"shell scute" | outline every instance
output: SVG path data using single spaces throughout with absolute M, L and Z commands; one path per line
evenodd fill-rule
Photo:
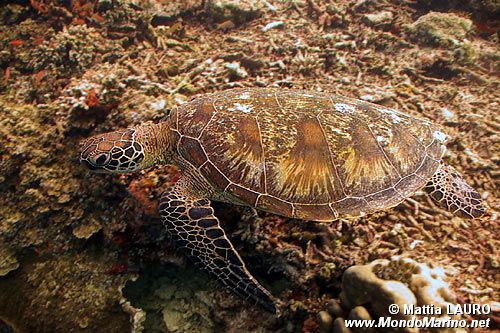
M 268 195 L 260 195 L 255 206 L 257 208 L 273 213 L 286 216 L 293 217 L 293 205 L 282 200 L 272 197 Z
M 220 189 L 225 189 L 230 183 L 226 176 L 219 171 L 212 162 L 208 161 L 200 168 L 200 170 L 205 177 Z
M 315 116 L 329 108 L 330 99 L 326 94 L 307 91 L 286 91 L 275 92 L 275 96 L 280 108 L 280 111 L 286 114 L 293 113 L 303 113 L 309 116 L 313 115 Z
M 247 189 L 235 184 L 230 184 L 232 185 L 229 185 L 226 191 L 230 193 L 236 197 L 253 206 L 255 206 L 257 202 L 257 199 L 259 195 L 259 193 Z
M 434 173 L 438 168 L 440 164 L 440 160 L 438 160 L 434 158 L 429 155 L 425 155 L 420 165 L 417 170 L 415 170 L 413 174 L 427 181 L 429 178 L 429 174 L 433 176 Z
M 365 214 L 370 207 L 368 206 L 366 201 L 361 198 L 357 198 L 347 197 L 338 202 L 332 204 L 339 215 L 344 216 L 361 216 Z
M 239 114 L 251 116 L 255 116 L 259 114 L 261 110 L 269 108 L 277 109 L 279 106 L 273 89 L 234 89 L 232 90 L 224 91 L 217 95 L 219 97 L 214 101 L 215 109 L 224 114 Z
M 192 163 L 193 166 L 198 167 L 200 166 L 208 160 L 208 158 L 201 146 L 200 142 L 196 139 L 188 137 L 183 136 L 180 140 L 178 147 L 179 147 L 179 154 L 187 160 Z
M 294 204 L 294 217 L 301 219 L 305 219 L 319 221 L 330 221 L 336 218 L 336 214 L 332 209 L 329 204 L 314 205 L 298 204 Z
M 260 114 L 259 121 L 263 134 L 262 139 L 265 152 L 267 176 L 266 182 L 268 193 L 275 196 L 291 202 L 304 203 L 316 202 L 321 203 L 327 203 L 342 197 L 341 188 L 330 158 L 330 152 L 317 117 L 306 117 L 296 114 L 289 117 L 288 121 L 281 126 L 275 126 L 278 121 L 270 114 Z M 279 133 L 286 128 L 286 133 Z M 276 136 L 281 136 L 277 140 Z
M 371 204 L 370 210 L 377 210 L 382 209 L 386 207 L 391 207 L 401 202 L 405 198 L 398 193 L 395 188 L 390 188 L 368 195 L 364 198 Z
M 204 146 L 208 147 L 207 152 L 209 160 L 233 182 L 260 193 L 265 192 L 264 175 L 265 171 L 264 166 L 264 156 L 260 139 L 260 130 L 256 118 L 248 115 L 241 115 L 217 113 L 204 132 L 200 139 Z
M 200 136 L 212 117 L 215 111 L 212 101 L 209 97 L 204 97 L 192 101 L 181 106 L 182 111 L 176 110 L 178 119 L 177 121 L 178 131 L 184 135 L 196 138 Z
M 353 121 L 346 131 L 350 134 L 350 139 L 344 140 L 340 140 L 336 143 L 332 145 L 332 151 L 335 151 L 334 158 L 338 172 L 344 185 L 346 195 L 351 196 L 362 196 L 391 186 L 399 180 L 399 175 L 394 169 L 390 162 L 386 157 L 370 131 L 368 124 L 357 121 Z
M 385 118 L 380 121 L 370 124 L 370 129 L 382 152 L 386 155 L 388 160 L 399 175 L 405 175 L 415 170 L 415 165 L 418 165 L 422 160 L 425 155 L 425 146 L 413 135 L 409 132 L 403 124 L 392 124 L 389 119 Z M 414 125 L 410 122 L 410 127 Z M 411 154 L 407 153 L 411 151 Z

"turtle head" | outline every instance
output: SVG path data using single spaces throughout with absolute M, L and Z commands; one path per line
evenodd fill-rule
M 150 167 L 163 159 L 163 154 L 166 142 L 163 135 L 157 134 L 161 128 L 155 128 L 159 125 L 149 123 L 140 126 L 97 135 L 82 141 L 80 149 L 80 162 L 92 171 L 100 173 L 122 173 L 133 172 Z

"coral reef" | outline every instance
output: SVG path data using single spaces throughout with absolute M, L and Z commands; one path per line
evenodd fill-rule
M 15 270 L 19 267 L 19 263 L 13 254 L 9 249 L 2 246 L 1 248 L 0 246 L 0 277 L 6 275 L 10 272 Z
M 141 8 L 143 8 L 147 15 L 150 15 L 152 18 L 152 23 L 155 24 L 163 23 L 167 20 L 175 18 L 177 16 L 190 12 L 202 7 L 203 3 L 203 0 L 168 1 L 168 2 L 156 0 L 134 0 L 130 2 Z
M 61 76 L 67 76 L 80 73 L 91 66 L 102 54 L 116 52 L 120 50 L 120 46 L 113 42 L 105 41 L 101 35 L 93 28 L 82 25 L 68 27 L 57 33 L 48 41 L 44 41 L 27 56 L 31 59 L 28 67 L 36 71 L 45 70 Z
M 471 12 L 474 16 L 478 16 L 480 18 L 486 17 L 487 18 L 493 18 L 497 17 L 500 12 L 500 2 L 496 0 L 418 0 L 418 3 L 422 4 L 429 7 L 438 9 L 443 10 L 448 10 L 451 8 L 455 8 L 461 10 L 466 10 Z
M 444 47 L 452 47 L 462 43 L 469 33 L 471 32 L 473 25 L 471 20 L 449 13 L 431 12 L 420 17 L 414 23 L 410 24 L 405 27 L 408 34 L 412 39 L 425 44 L 432 44 Z
M 181 269 L 158 266 L 148 266 L 137 280 L 127 284 L 123 291 L 124 297 L 137 307 L 143 309 L 146 313 L 146 319 L 144 323 L 144 332 L 194 332 L 249 331 L 257 330 L 281 332 L 285 331 L 278 326 L 279 320 L 272 315 L 259 313 L 260 319 L 257 323 L 254 318 L 260 310 L 249 308 L 242 313 L 235 313 L 232 309 L 239 300 L 224 290 L 220 290 L 211 278 L 190 267 Z
M 96 232 L 107 234 L 109 240 L 115 232 L 125 229 L 125 221 L 130 218 L 110 212 L 108 207 L 119 206 L 125 195 L 118 190 L 103 190 L 99 183 L 105 188 L 107 181 L 97 178 L 89 178 L 85 181 L 81 170 L 75 167 L 76 143 L 67 145 L 63 142 L 72 136 L 64 131 L 64 119 L 54 117 L 54 108 L 46 105 L 37 107 L 13 103 L 0 98 L 0 137 L 2 141 L 1 154 L 0 188 L 3 194 L 0 198 L 0 214 L 2 222 L 0 226 L 0 263 L 2 275 L 6 275 L 0 282 L 1 298 L 0 317 L 16 327 L 16 332 L 47 332 L 77 330 L 87 332 L 100 325 L 100 320 L 108 321 L 110 330 L 123 329 L 129 325 L 128 317 L 122 313 L 118 303 L 119 289 L 129 274 L 125 271 L 122 276 L 114 276 L 108 273 L 115 259 L 112 255 L 113 250 L 96 256 L 89 252 L 75 253 Z M 83 193 L 87 190 L 108 197 L 107 201 L 95 200 Z M 61 306 L 69 311 L 80 308 L 81 313 L 65 314 L 57 311 Z M 53 313 L 59 313 L 57 321 L 53 321 Z M 94 310 L 99 313 L 94 316 L 90 315 Z M 49 305 L 47 299 L 54 299 Z M 17 309 L 15 313 L 9 313 L 13 309 Z M 113 319 L 105 320 L 106 315 Z
M 264 4 L 255 1 L 247 0 L 209 0 L 205 2 L 205 10 L 207 15 L 216 22 L 232 21 L 235 24 L 240 24 L 255 19 L 261 15 Z
M 85 251 L 77 254 L 63 255 L 55 257 L 46 257 L 35 260 L 24 261 L 22 268 L 9 274 L 0 280 L 0 305 L 0 317 L 12 326 L 16 333 L 33 332 L 123 332 L 130 331 L 130 324 L 128 315 L 121 311 L 120 300 L 120 295 L 117 291 L 117 286 L 123 285 L 126 277 L 101 274 L 102 264 L 110 260 L 108 256 L 97 255 L 91 251 Z
M 343 318 L 375 316 L 370 306 L 344 310 L 336 300 L 343 289 L 340 278 L 347 268 L 404 253 L 419 262 L 431 257 L 439 265 L 456 273 L 449 278 L 450 288 L 461 303 L 490 303 L 499 298 L 497 284 L 499 233 L 497 189 L 498 167 L 498 88 L 494 70 L 499 58 L 496 25 L 488 20 L 498 11 L 498 2 L 482 0 L 454 1 L 419 0 L 417 6 L 397 1 L 233 1 L 32 0 L 0 2 L 0 264 L 0 330 L 45 332 L 145 332 L 190 331 L 195 327 L 209 331 L 312 332 L 342 329 Z M 198 94 L 245 86 L 296 87 L 361 98 L 439 123 L 451 138 L 445 160 L 456 167 L 483 196 L 490 213 L 476 222 L 454 217 L 431 204 L 421 192 L 392 210 L 354 221 L 318 224 L 252 212 L 225 204 L 216 204 L 216 213 L 253 274 L 283 303 L 283 317 L 277 319 L 233 296 L 189 264 L 171 248 L 155 209 L 162 189 L 174 183 L 179 175 L 172 166 L 149 170 L 137 175 L 106 176 L 89 174 L 77 164 L 78 142 L 90 135 L 165 117 L 171 109 Z M 399 279 L 418 302 L 427 302 L 423 295 L 433 294 L 416 281 L 397 273 L 402 266 L 381 262 L 377 275 Z M 445 18 L 446 26 L 430 18 Z M 371 269 L 373 281 L 387 281 L 376 276 Z
M 216 325 L 211 315 L 215 307 L 213 294 L 203 288 L 210 279 L 204 275 L 198 274 L 194 275 L 191 269 L 181 272 L 177 272 L 171 269 L 149 269 L 152 271 L 145 271 L 143 276 L 134 282 L 130 282 L 124 292 L 124 296 L 137 306 L 149 313 L 145 322 L 145 331 L 150 332 L 155 330 L 155 325 L 165 326 L 168 332 L 183 332 L 187 331 L 210 332 L 215 330 Z
M 393 13 L 388 11 L 384 11 L 380 12 L 367 14 L 365 14 L 363 18 L 365 23 L 372 26 L 377 27 L 378 27 L 390 24 L 394 17 Z

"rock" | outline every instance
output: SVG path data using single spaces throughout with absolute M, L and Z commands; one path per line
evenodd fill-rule
M 250 0 L 207 0 L 205 3 L 205 10 L 207 15 L 216 22 L 231 21 L 237 24 L 241 24 L 259 17 L 262 13 L 264 3 Z
M 439 0 L 417 0 L 418 4 L 432 8 L 439 11 L 447 11 L 455 9 L 465 10 L 471 12 L 473 16 L 478 17 L 497 18 L 500 13 L 500 1 L 492 0 L 445 0 L 447 1 Z
M 327 310 L 331 316 L 332 316 L 335 318 L 339 317 L 343 317 L 345 314 L 345 313 L 341 306 L 339 301 L 335 299 L 332 299 L 327 302 Z
M 3 333 L 14 333 L 18 332 L 18 331 L 17 327 L 13 327 L 13 325 L 1 319 L 0 320 L 0 332 Z
M 144 323 L 146 319 L 146 313 L 143 309 L 137 308 L 132 306 L 131 303 L 124 298 L 123 297 L 120 301 L 122 306 L 123 311 L 130 315 L 130 321 L 132 325 L 132 332 L 130 333 L 140 333 L 144 331 Z
M 90 251 L 83 251 L 79 253 L 68 253 L 63 255 L 38 257 L 33 255 L 23 261 L 22 269 L 12 272 L 13 277 L 0 279 L 0 318 L 15 328 L 15 332 L 131 332 L 131 325 L 129 315 L 121 310 L 120 302 L 121 295 L 120 291 L 128 277 L 121 275 L 111 275 L 106 272 L 111 256 L 100 253 L 96 255 Z
M 355 308 L 351 310 L 349 314 L 348 319 L 361 320 L 371 320 L 372 318 L 368 311 L 365 307 L 361 306 L 356 306 Z M 362 327 L 364 328 L 357 328 L 352 330 L 356 333 L 359 332 L 369 332 L 371 333 L 376 331 L 372 328 Z
M 350 311 L 348 319 L 371 320 L 372 318 L 365 307 L 361 306 L 356 306 L 355 308 Z
M 334 321 L 332 331 L 334 333 L 351 333 L 352 331 L 350 329 L 345 326 L 345 321 L 344 319 L 339 317 Z
M 320 311 L 318 314 L 318 319 L 319 323 L 320 333 L 328 333 L 331 331 L 333 322 L 333 318 L 332 317 L 328 312 L 324 311 Z
M 3 247 L 0 247 L 0 277 L 6 275 L 10 272 L 15 270 L 20 267 L 18 266 L 20 265 L 13 253 L 7 249 Z
M 274 21 L 265 25 L 261 30 L 264 32 L 265 32 L 272 29 L 279 28 L 284 26 L 284 22 L 282 21 Z
M 18 4 L 8 4 L 0 7 L 0 21 L 2 24 L 9 25 L 17 24 L 23 20 L 29 9 L 25 6 L 22 6 Z
M 459 45 L 464 42 L 465 38 L 471 31 L 473 27 L 473 22 L 469 19 L 461 17 L 455 14 L 449 13 L 429 12 L 429 13 L 420 17 L 413 24 L 405 25 L 404 27 L 408 36 L 417 42 L 423 44 L 427 44 L 444 47 L 451 47 Z
M 449 284 L 444 281 L 445 277 L 445 273 L 444 269 L 437 267 L 433 268 L 423 264 L 419 264 L 420 269 L 419 273 L 413 276 L 410 282 L 410 287 L 414 292 L 417 298 L 418 304 L 427 305 L 434 305 L 437 307 L 443 307 L 450 303 L 456 303 L 456 297 L 450 290 Z
M 386 280 L 378 277 L 374 272 L 374 268 L 383 265 L 389 265 L 390 261 L 386 260 L 377 260 L 369 264 L 353 266 L 346 270 L 342 279 L 342 291 L 340 297 L 343 307 L 354 308 L 355 306 L 370 303 L 374 313 L 380 316 L 390 316 L 388 309 L 389 304 L 396 304 L 402 308 L 404 304 L 412 305 L 416 305 L 417 301 L 415 296 L 408 286 L 402 282 L 394 280 Z M 395 317 L 399 319 L 407 319 L 399 313 Z
M 389 24 L 391 23 L 394 17 L 393 13 L 388 11 L 382 11 L 377 13 L 365 14 L 363 17 L 363 22 L 366 24 L 370 26 L 374 26 L 375 27 L 384 25 Z
M 153 17 L 153 21 L 164 19 L 171 19 L 175 17 L 191 11 L 195 10 L 203 5 L 203 0 L 180 0 L 172 1 L 150 0 L 134 0 L 130 2 L 139 7 L 143 8 L 145 12 Z
M 81 239 L 87 239 L 97 232 L 102 229 L 100 222 L 94 219 L 92 219 L 87 223 L 86 223 L 76 226 L 73 227 L 73 235 L 78 238 Z
M 146 269 L 136 281 L 128 283 L 122 293 L 133 306 L 145 309 L 147 319 L 144 324 L 144 332 L 158 331 L 177 332 L 195 332 L 206 333 L 220 331 L 212 315 L 216 310 L 215 306 L 214 293 L 207 284 L 206 276 L 195 274 L 192 268 L 180 271 L 172 267 L 152 267 Z
M 228 70 L 228 75 L 231 80 L 236 80 L 245 78 L 248 76 L 248 72 L 242 67 L 241 66 L 239 62 L 233 62 L 225 64 L 225 68 Z

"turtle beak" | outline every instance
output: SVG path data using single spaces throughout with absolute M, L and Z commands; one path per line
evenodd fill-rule
M 96 148 L 97 147 L 94 143 L 92 139 L 85 139 L 87 140 L 83 140 L 80 144 L 79 151 L 80 149 L 79 160 L 80 164 L 84 165 L 87 169 L 94 171 L 96 171 L 98 168 L 91 163 L 87 159 Z
M 91 149 L 90 145 L 87 145 L 87 139 L 80 144 L 80 151 L 79 160 L 80 164 L 82 164 L 87 168 L 91 170 L 96 170 L 96 167 L 91 164 L 87 159 L 87 158 L 90 154 L 90 152 L 94 149 Z
M 101 168 L 99 168 L 93 165 L 88 161 L 84 159 L 80 159 L 80 164 L 84 165 L 85 167 L 93 173 L 104 174 L 108 174 L 111 172 Z

